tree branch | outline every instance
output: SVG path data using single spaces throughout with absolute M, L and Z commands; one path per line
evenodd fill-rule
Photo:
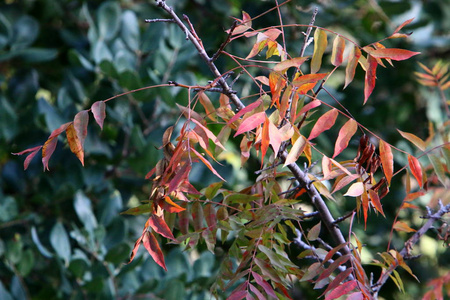
M 327 229 L 330 233 L 337 245 L 347 243 L 341 231 L 335 221 L 323 199 L 308 177 L 306 172 L 302 171 L 298 165 L 294 163 L 287 166 L 301 185 L 305 187 L 310 198 L 319 213 L 321 219 Z M 207 65 L 216 78 L 218 78 L 218 83 L 222 88 L 224 92 L 236 107 L 238 111 L 243 109 L 246 107 L 227 83 L 217 68 L 213 61 L 208 55 L 203 47 L 185 24 L 180 19 L 170 6 L 166 4 L 165 0 L 155 0 L 157 5 L 167 12 L 186 35 L 187 39 L 194 45 L 200 56 Z M 285 162 L 288 154 L 287 151 L 282 151 L 279 155 L 280 159 Z M 341 250 L 342 255 L 349 254 L 351 253 L 348 246 L 344 246 Z
M 415 232 L 413 236 L 405 242 L 404 248 L 399 252 L 402 257 L 408 258 L 413 247 L 420 239 L 433 225 L 434 221 L 438 220 L 445 214 L 450 213 L 450 203 L 445 206 L 443 205 L 441 200 L 439 200 L 439 210 L 433 214 L 429 212 L 427 216 L 428 220 L 419 230 Z M 372 289 L 373 296 L 376 299 L 381 288 L 385 284 L 387 280 L 398 265 L 391 265 L 386 271 L 382 273 L 379 279 L 375 285 Z

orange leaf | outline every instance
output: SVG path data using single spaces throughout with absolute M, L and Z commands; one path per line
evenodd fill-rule
M 409 141 L 419 148 L 420 150 L 425 151 L 426 147 L 426 142 L 425 142 L 421 139 L 415 135 L 411 133 L 403 132 L 397 129 L 402 136 Z
M 331 59 L 331 63 L 336 67 L 342 64 L 343 59 L 343 55 L 345 48 L 345 40 L 342 36 L 338 35 L 337 35 L 334 40 L 333 45 Z
M 208 138 L 214 142 L 214 144 L 218 146 L 224 150 L 225 150 L 225 148 L 216 136 L 207 128 L 198 121 L 194 119 L 191 119 L 191 121 L 195 123 L 204 131 Z
M 232 35 L 235 35 L 240 34 L 246 31 L 251 28 L 252 24 L 252 21 L 250 15 L 244 11 L 242 13 L 243 15 L 242 20 L 238 20 L 242 22 L 241 23 L 240 25 L 236 26 L 237 27 L 233 30 Z M 229 30 L 225 31 L 228 33 L 231 31 Z
M 382 48 L 384 49 L 369 50 L 370 55 L 376 58 L 381 58 L 390 59 L 398 61 L 409 59 L 411 57 L 420 54 L 420 52 L 415 52 L 403 49 L 391 48 Z
M 150 227 L 156 232 L 169 239 L 174 240 L 176 240 L 175 239 L 170 229 L 162 217 L 160 217 L 154 214 L 152 214 L 150 218 L 149 218 L 147 222 Z
M 354 46 L 351 51 L 349 55 L 349 60 L 346 69 L 345 83 L 344 88 L 346 88 L 353 80 L 355 72 L 359 59 L 361 56 L 361 51 L 358 46 Z
M 322 166 L 323 178 L 324 180 L 328 180 L 328 177 L 331 173 L 331 161 L 325 154 L 322 159 Z
M 289 59 L 284 61 L 277 64 L 273 69 L 276 72 L 281 72 L 291 67 L 295 67 L 298 68 L 310 57 L 296 57 L 298 58 Z
M 270 121 L 269 120 L 266 116 L 262 130 L 261 143 L 261 153 L 262 155 L 261 160 L 261 164 L 265 163 L 264 162 L 264 158 L 267 151 L 270 143 L 269 128 Z
M 82 144 L 80 140 L 74 127 L 74 123 L 72 123 L 67 127 L 66 132 L 67 140 L 71 151 L 75 154 L 82 164 L 84 167 L 84 153 Z
M 380 156 L 384 174 L 389 185 L 390 185 L 391 179 L 393 175 L 393 156 L 392 151 L 390 146 L 382 140 L 380 140 L 379 143 L 379 148 Z
M 320 117 L 316 122 L 308 138 L 308 140 L 314 139 L 314 138 L 318 136 L 323 132 L 330 129 L 333 126 L 338 115 L 338 110 L 333 108 L 333 109 L 327 112 Z
M 352 136 L 356 133 L 357 127 L 357 123 L 354 119 L 349 119 L 342 127 L 339 132 L 337 140 L 335 146 L 334 153 L 332 158 L 336 157 L 339 154 L 347 147 L 350 140 Z
M 243 120 L 234 136 L 235 137 L 240 134 L 254 129 L 255 128 L 265 121 L 266 117 L 266 116 L 265 112 L 260 112 L 250 116 Z
M 422 169 L 419 161 L 418 160 L 418 159 L 411 155 L 408 155 L 408 161 L 411 172 L 416 179 L 420 187 L 424 186 L 423 185 L 423 180 Z
M 272 96 L 272 98 L 271 107 L 275 102 L 279 107 L 279 100 L 282 90 L 285 86 L 286 85 L 286 81 L 284 77 L 278 73 L 276 72 L 271 72 L 269 75 L 269 84 Z
M 91 107 L 91 111 L 94 116 L 94 118 L 102 130 L 103 126 L 104 120 L 106 116 L 105 108 L 106 110 L 105 102 L 103 101 L 96 101 Z
M 378 64 L 376 60 L 373 56 L 369 55 L 368 56 L 366 67 L 365 82 L 364 94 L 365 96 L 363 105 L 364 104 L 366 103 L 373 90 L 375 86 L 376 76 L 376 69 Z
M 295 142 L 290 151 L 285 161 L 284 166 L 285 167 L 290 164 L 295 162 L 297 160 L 304 150 L 307 144 L 307 142 L 304 136 L 300 136 Z
M 364 193 L 365 189 L 363 182 L 356 182 L 351 185 L 348 190 L 344 195 L 345 196 L 356 197 L 361 195 Z
M 371 202 L 377 211 L 378 211 L 384 216 L 385 216 L 383 211 L 379 196 L 378 195 L 374 190 L 370 189 L 369 190 L 369 194 Z
M 369 205 L 369 198 L 367 193 L 365 192 L 361 194 L 361 203 L 363 211 L 365 227 L 365 231 L 366 229 L 367 224 L 367 220 Z
M 48 139 L 45 143 L 42 148 L 42 161 L 44 168 L 44 170 L 49 170 L 48 165 L 49 160 L 54 151 L 56 147 L 58 135 L 65 131 L 70 124 L 72 124 L 72 122 L 68 122 L 60 126 L 59 128 L 54 130 L 51 134 Z
M 311 73 L 317 73 L 319 70 L 321 66 L 322 60 L 322 58 L 327 46 L 327 36 L 326 32 L 318 28 L 315 30 L 314 37 L 314 49 L 313 56 L 311 62 Z
M 394 226 L 394 229 L 398 231 L 411 232 L 416 232 L 416 230 L 410 227 L 405 223 L 401 221 L 397 221 Z
M 309 74 L 300 76 L 293 80 L 292 85 L 293 85 L 300 88 L 303 85 L 310 83 L 316 83 L 321 80 L 326 76 L 329 74 L 327 73 L 320 73 L 316 74 Z
M 148 231 L 145 231 L 142 238 L 144 246 L 149 253 L 152 257 L 154 261 L 166 271 L 167 271 L 166 264 L 165 266 L 164 256 L 158 243 L 154 235 Z

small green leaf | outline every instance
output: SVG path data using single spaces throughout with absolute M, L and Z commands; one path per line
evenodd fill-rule
M 50 234 L 50 243 L 57 254 L 61 259 L 63 259 L 66 265 L 69 263 L 71 254 L 71 248 L 68 236 L 66 231 L 62 223 L 58 222 L 53 226 L 53 227 Z

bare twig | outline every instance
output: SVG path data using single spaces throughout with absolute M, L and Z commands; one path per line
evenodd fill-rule
M 236 19 L 231 26 L 226 40 L 222 43 L 217 51 L 211 58 L 211 62 L 214 62 L 220 55 L 228 43 L 230 42 L 232 34 L 238 23 L 238 22 Z
M 153 23 L 162 22 L 166 22 L 175 23 L 175 20 L 173 19 L 145 19 L 144 21 L 147 23 Z
M 314 25 L 316 16 L 318 12 L 318 8 L 316 7 L 313 12 L 313 14 L 311 18 L 311 21 L 309 25 L 305 34 L 304 42 L 300 52 L 300 57 L 303 57 L 305 51 L 307 47 L 311 42 L 309 39 L 309 37 L 311 33 L 313 27 L 312 26 Z

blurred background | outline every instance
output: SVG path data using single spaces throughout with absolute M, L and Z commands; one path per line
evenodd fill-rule
M 91 120 L 85 145 L 86 155 L 84 168 L 61 137 L 49 166 L 50 171 L 44 172 L 39 157 L 34 158 L 27 171 L 23 170 L 24 157 L 10 154 L 43 144 L 54 129 L 71 120 L 78 111 L 89 108 L 93 103 L 123 92 L 172 80 L 186 84 L 205 84 L 214 79 L 184 35 L 173 23 L 146 24 L 143 19 L 168 17 L 151 1 L 5 0 L 0 2 L 0 299 L 211 299 L 210 289 L 226 249 L 217 248 L 214 256 L 202 245 L 195 251 L 185 251 L 177 245 L 164 245 L 168 272 L 162 271 L 142 248 L 132 263 L 127 264 L 132 247 L 142 231 L 147 216 L 126 216 L 119 213 L 149 198 L 150 184 L 143 179 L 163 154 L 159 149 L 163 132 L 180 116 L 176 103 L 187 104 L 187 91 L 177 88 L 157 88 L 135 93 L 108 102 L 103 131 Z M 396 128 L 427 139 L 430 126 L 437 131 L 448 122 L 437 90 L 418 85 L 413 73 L 420 70 L 417 60 L 431 68 L 440 60 L 447 62 L 450 55 L 450 2 L 438 0 L 400 0 L 392 1 L 362 0 L 310 1 L 294 0 L 280 8 L 285 23 L 309 24 L 314 7 L 319 9 L 315 24 L 342 34 L 363 45 L 388 37 L 398 25 L 411 18 L 416 18 L 402 32 L 414 32 L 409 38 L 385 41 L 385 47 L 405 48 L 423 53 L 407 61 L 395 63 L 395 67 L 378 68 L 376 88 L 367 104 L 363 106 L 364 73 L 359 69 L 354 82 L 343 91 L 344 68 L 338 70 L 328 83 L 328 89 L 361 123 L 393 145 L 415 155 L 414 148 L 399 135 Z M 188 15 L 211 56 L 226 38 L 225 30 L 245 11 L 254 17 L 274 7 L 276 1 L 236 1 L 177 0 L 167 2 L 180 14 Z M 405 272 L 400 271 L 408 294 L 402 295 L 391 281 L 380 294 L 386 299 L 416 299 L 424 294 L 427 282 L 450 271 L 450 255 L 448 249 L 435 240 L 436 233 L 432 232 L 417 246 L 423 257 L 410 263 L 413 271 L 421 279 L 419 284 Z M 401 174 L 393 179 L 391 192 L 383 201 L 386 218 L 370 215 L 366 232 L 361 225 L 354 230 L 372 253 L 385 251 L 390 228 L 405 193 Z M 216 169 L 227 179 L 229 188 L 240 188 L 256 175 L 239 167 L 239 144 L 231 142 L 226 147 L 231 150 L 225 165 Z M 303 39 L 302 28 L 286 29 L 289 54 L 298 55 Z M 227 46 L 226 51 L 245 58 L 250 51 L 253 39 L 240 39 Z M 200 188 L 215 180 L 205 167 L 197 166 L 193 171 L 191 181 Z M 278 14 L 275 9 L 252 22 L 255 29 L 279 24 Z M 316 141 L 324 154 L 331 154 L 337 132 L 331 131 Z M 245 97 L 255 92 L 251 79 L 242 75 L 233 87 Z M 319 296 L 308 282 L 294 285 L 295 292 L 306 299 Z M 341 201 L 331 207 L 335 216 L 343 215 L 354 207 L 354 203 L 345 204 Z M 421 226 L 420 211 L 400 214 L 400 218 L 413 220 L 411 226 Z M 216 62 L 221 72 L 236 67 L 235 63 L 223 56 Z M 409 234 L 395 234 L 393 246 L 401 249 Z M 395 152 L 396 170 L 408 163 L 405 156 Z M 425 198 L 414 203 L 422 207 L 437 199 Z M 358 144 L 355 140 L 348 157 L 353 160 Z M 333 100 L 324 93 L 319 97 L 335 106 Z M 379 275 L 380 268 L 368 266 L 368 270 Z M 324 64 L 324 72 L 332 69 L 329 64 Z M 313 50 L 310 46 L 305 54 L 310 55 Z M 368 264 L 372 256 L 363 258 Z M 249 68 L 257 74 L 261 71 Z

